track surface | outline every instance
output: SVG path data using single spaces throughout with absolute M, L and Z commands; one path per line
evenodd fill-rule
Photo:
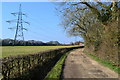
M 63 73 L 63 78 L 118 78 L 118 74 L 108 68 L 101 65 L 97 62 L 92 59 L 85 54 L 83 53 L 83 49 L 78 49 L 76 50 L 71 52 L 66 59 L 64 68 Z

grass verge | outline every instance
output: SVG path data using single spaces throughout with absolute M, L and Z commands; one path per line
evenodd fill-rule
M 67 56 L 70 52 L 66 52 L 68 53 L 65 53 L 55 65 L 52 69 L 47 75 L 45 78 L 45 80 L 49 79 L 53 79 L 58 80 L 61 78 L 62 68 L 65 60 Z
M 119 75 L 120 73 L 120 67 L 117 66 L 119 65 L 115 65 L 111 63 L 108 61 L 103 60 L 99 58 L 96 56 L 95 56 L 88 52 L 84 50 L 84 54 L 85 53 L 93 59 L 100 63 L 101 64 L 105 66 L 118 73 Z

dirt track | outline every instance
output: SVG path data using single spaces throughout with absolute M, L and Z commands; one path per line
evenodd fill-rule
M 63 78 L 118 78 L 118 74 L 108 68 L 101 65 L 100 64 L 89 57 L 82 52 L 84 50 L 82 49 L 78 49 L 76 50 L 71 52 L 66 59 L 63 73 Z

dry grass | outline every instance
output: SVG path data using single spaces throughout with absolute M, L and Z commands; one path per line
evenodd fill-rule
M 14 56 L 19 55 L 31 54 L 43 51 L 54 49 L 68 47 L 73 47 L 71 46 L 5 46 L 3 47 L 2 48 L 2 57 Z

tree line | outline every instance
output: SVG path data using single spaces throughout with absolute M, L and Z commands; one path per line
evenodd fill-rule
M 16 40 L 15 44 L 14 45 L 14 40 L 12 39 L 2 39 L 4 40 L 0 40 L 0 45 L 3 46 L 56 46 L 63 45 L 57 41 L 50 41 L 45 43 L 41 41 L 30 40 L 26 41 L 20 40 Z
M 107 60 L 115 64 L 119 63 L 118 62 L 118 52 L 120 52 L 120 49 L 118 49 L 119 44 L 120 44 L 119 40 L 120 38 L 119 33 L 120 35 L 120 30 L 118 25 L 120 17 L 120 2 L 116 1 L 106 2 L 100 2 L 97 0 L 94 1 L 96 2 L 66 2 L 60 3 L 60 6 L 58 10 L 61 14 L 60 17 L 62 17 L 61 24 L 68 33 L 69 35 L 74 36 L 79 36 L 84 38 L 85 44 L 85 50 L 90 51 L 88 52 L 93 53 L 93 55 L 97 56 L 102 59 Z

